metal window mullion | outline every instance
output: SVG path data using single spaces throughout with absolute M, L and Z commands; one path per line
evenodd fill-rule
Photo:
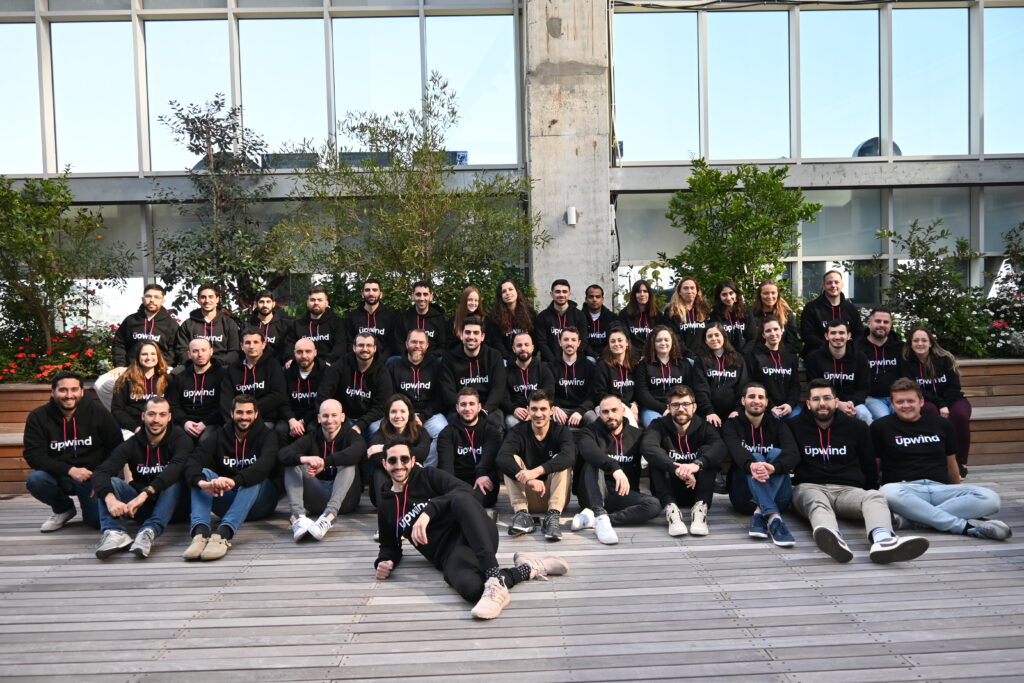
M 235 4 L 234 0 L 229 0 L 227 20 L 228 26 L 229 66 L 230 78 L 230 106 L 243 106 L 243 96 L 241 82 L 239 19 L 234 11 Z M 244 105 L 242 111 L 242 123 L 244 126 Z
M 893 230 L 894 214 L 893 187 L 880 188 L 881 221 L 883 229 Z M 888 289 L 891 280 L 890 275 L 893 271 L 895 264 L 895 259 L 892 250 L 892 242 L 890 238 L 883 238 L 880 243 L 879 249 L 887 266 L 881 277 L 881 289 Z
M 41 150 L 44 174 L 51 175 L 59 172 L 56 146 L 55 113 L 53 78 L 53 65 L 51 43 L 50 21 L 40 17 L 41 6 L 37 2 L 37 8 L 35 22 L 36 28 L 41 127 Z
M 697 16 L 698 70 L 698 94 L 700 139 L 699 140 L 700 156 L 705 159 L 710 158 L 709 121 L 709 87 L 708 48 L 707 11 L 698 11 Z
M 425 101 L 428 86 L 429 76 L 426 53 L 427 53 L 427 42 L 425 17 L 425 0 L 419 0 L 418 5 L 418 9 L 420 41 L 420 58 L 421 80 L 421 96 Z
M 335 61 L 333 57 L 334 50 L 333 37 L 333 22 L 329 9 L 329 2 L 325 2 L 323 15 L 324 21 L 325 43 L 327 110 L 327 134 L 329 140 L 336 140 L 337 110 L 335 80 Z
M 887 3 L 879 7 L 879 122 L 880 156 L 892 161 L 894 157 L 893 134 L 893 47 L 892 43 L 893 35 L 893 17 L 891 4 Z
M 968 7 L 969 57 L 969 153 L 984 158 L 984 0 L 980 0 Z
M 802 158 L 802 149 L 801 130 L 802 126 L 801 95 L 800 24 L 800 10 L 798 6 L 789 7 L 788 15 L 789 23 L 789 77 L 790 99 L 790 156 L 798 164 Z
M 523 77 L 525 70 L 526 47 L 525 40 L 525 0 L 513 0 L 513 29 L 514 73 L 515 89 L 517 166 L 522 174 L 526 174 L 526 162 L 527 156 L 525 127 L 527 118 L 525 114 L 525 97 Z
M 969 237 L 972 249 L 983 254 L 984 218 L 984 198 L 983 187 L 973 184 L 969 189 L 969 220 Z M 972 286 L 979 287 L 984 286 L 984 256 L 972 260 L 969 266 L 969 281 Z
M 148 80 L 146 52 L 145 29 L 133 2 L 131 16 L 133 43 L 133 61 L 135 88 L 136 114 L 138 155 L 138 172 L 140 177 L 151 170 L 151 158 L 148 99 Z

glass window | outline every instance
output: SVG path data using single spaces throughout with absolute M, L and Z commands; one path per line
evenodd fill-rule
M 985 136 L 985 152 L 991 154 L 1024 152 L 1024 128 L 1021 124 L 1021 113 L 1024 109 L 1024 8 L 988 8 L 984 10 L 985 95 L 984 112 Z
M 860 156 L 857 151 L 861 144 L 879 136 L 879 70 L 878 13 L 874 10 L 851 11 L 805 11 L 800 12 L 801 66 L 802 157 L 839 157 Z
M 874 254 L 879 251 L 879 242 L 875 234 L 881 227 L 881 196 L 879 190 L 846 190 L 839 189 L 805 191 L 806 201 L 823 204 L 816 221 L 804 223 L 802 227 L 802 243 L 804 256 L 824 256 Z
M 54 98 L 58 167 L 70 165 L 73 172 L 121 172 L 138 170 L 138 152 L 131 26 L 130 22 L 70 22 L 51 24 Z
M 0 63 L 4 64 L 4 104 L 0 110 L 0 173 L 8 174 L 42 173 L 41 125 L 40 121 L 36 37 L 34 24 L 28 23 L 0 24 Z
M 51 11 L 61 11 L 70 10 L 74 11 L 85 10 L 126 10 L 131 8 L 131 0 L 49 0 L 47 8 Z
M 343 120 L 347 112 L 372 111 L 381 114 L 420 108 L 422 93 L 419 42 L 419 22 L 417 17 L 385 17 L 381 18 L 355 18 L 333 19 L 333 28 L 336 111 L 339 120 Z M 350 146 L 349 141 L 341 140 L 341 145 Z
M 673 161 L 686 160 L 700 156 L 697 45 L 697 13 L 676 13 L 635 13 L 614 15 L 615 136 L 623 150 L 623 160 L 628 161 Z
M 716 12 L 708 14 L 709 132 L 709 156 L 714 159 L 766 159 L 785 158 L 790 155 L 790 139 L 788 31 L 788 13 L 769 11 L 745 12 Z
M 683 249 L 691 240 L 682 229 L 673 227 L 665 215 L 668 209 L 673 193 L 646 193 L 644 194 L 619 194 L 616 201 L 616 224 L 619 242 L 620 258 L 623 264 L 640 262 L 645 263 L 657 257 L 658 252 L 663 252 L 672 257 Z
M 460 117 L 456 127 L 448 132 L 446 144 L 449 150 L 468 152 L 467 164 L 512 164 L 517 163 L 515 53 L 512 16 L 480 16 L 475 17 L 430 17 L 426 19 L 426 60 L 428 69 L 441 72 L 457 95 L 457 106 Z
M 984 252 L 1005 252 L 1005 245 L 1004 234 L 1024 221 L 1024 187 L 988 187 L 984 189 Z
M 324 23 L 322 19 L 248 19 L 239 21 L 242 94 L 245 125 L 264 138 L 270 151 L 278 151 L 288 143 L 300 144 L 304 139 L 322 143 L 327 134 L 326 70 L 324 40 Z
M 88 210 L 94 214 L 102 217 L 104 229 L 104 242 L 109 245 L 118 242 L 127 248 L 136 252 L 136 258 L 132 265 L 132 271 L 135 276 L 142 275 L 144 254 L 139 249 L 142 245 L 144 228 L 143 215 L 139 205 L 124 204 L 125 205 L 87 205 L 80 207 Z
M 227 23 L 223 21 L 150 21 L 145 23 L 147 59 L 152 169 L 158 171 L 179 170 L 193 166 L 197 160 L 181 145 L 174 142 L 168 126 L 158 121 L 158 117 L 170 115 L 169 101 L 173 100 L 186 107 L 191 104 L 202 106 L 213 99 L 218 92 L 229 96 L 230 85 L 227 40 Z
M 899 234 L 905 234 L 910 223 L 917 219 L 923 226 L 935 219 L 941 219 L 943 222 L 939 229 L 948 229 L 951 233 L 951 238 L 935 246 L 940 246 L 944 244 L 952 247 L 956 238 L 970 236 L 970 189 L 965 187 L 954 187 L 950 188 L 898 188 L 893 190 L 893 204 L 894 230 Z
M 13 11 L 23 11 L 32 12 L 35 8 L 35 0 L 0 0 L 0 11 L 8 12 Z
M 904 155 L 938 155 L 965 154 L 969 153 L 968 60 L 968 9 L 909 9 L 893 10 L 893 138 Z
M 197 8 L 225 8 L 227 5 L 227 0 L 143 0 L 144 8 L 151 9 L 174 9 Z

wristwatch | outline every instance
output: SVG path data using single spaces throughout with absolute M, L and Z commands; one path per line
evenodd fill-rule
M 156 496 L 157 492 L 151 485 L 144 488 L 143 491 L 151 498 Z

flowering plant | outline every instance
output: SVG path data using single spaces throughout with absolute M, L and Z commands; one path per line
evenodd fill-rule
M 74 371 L 88 378 L 96 377 L 112 367 L 110 350 L 114 332 L 106 326 L 100 325 L 85 329 L 74 327 L 67 331 L 55 333 L 49 340 L 49 352 L 45 340 L 25 336 L 7 343 L 6 348 L 0 347 L 0 383 L 23 382 L 49 382 L 53 375 L 63 371 Z

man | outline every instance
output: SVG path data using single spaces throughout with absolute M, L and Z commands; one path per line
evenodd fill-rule
M 185 364 L 183 371 L 169 376 L 168 393 L 174 424 L 182 428 L 195 442 L 201 439 L 209 437 L 224 421 L 220 405 L 221 387 L 225 372 L 219 361 L 213 358 L 213 349 L 209 340 L 201 337 L 189 341 L 189 359 Z
M 497 500 L 500 482 L 494 465 L 502 442 L 500 432 L 486 421 L 480 419 L 481 407 L 479 394 L 474 387 L 464 387 L 457 393 L 456 416 L 450 418 L 447 425 L 437 438 L 438 467 L 471 486 L 474 495 L 486 509 L 493 508 Z
M 368 438 L 376 431 L 379 422 L 384 415 L 384 404 L 392 392 L 390 377 L 383 361 L 378 359 L 375 335 L 368 332 L 360 332 L 354 338 L 352 351 L 326 370 L 319 392 L 319 401 L 333 398 L 340 402 L 351 426 L 358 432 Z
M 431 346 L 426 329 L 411 328 L 406 334 L 405 347 L 405 354 L 387 366 L 393 389 L 409 398 L 413 406 L 417 424 L 425 429 L 430 435 L 432 440 L 428 456 L 424 466 L 434 466 L 437 462 L 437 437 L 447 425 L 448 420 L 444 413 L 441 396 L 441 370 L 439 358 L 428 353 Z
M 248 324 L 257 327 L 263 334 L 267 349 L 266 353 L 282 363 L 288 359 L 283 356 L 286 346 L 286 338 L 293 324 L 292 320 L 283 309 L 278 309 L 273 295 L 270 291 L 264 290 L 258 294 Z
M 641 433 L 639 429 L 625 422 L 625 405 L 619 397 L 608 394 L 598 404 L 599 420 L 580 432 L 579 453 L 584 461 L 583 476 L 591 508 L 582 510 L 572 521 L 573 531 L 594 527 L 599 541 L 605 544 L 616 544 L 619 540 L 613 526 L 642 524 L 660 514 L 661 506 L 657 499 L 640 491 L 641 459 L 640 455 Z
M 275 423 L 282 415 L 282 408 L 288 402 L 283 371 L 278 362 L 267 353 L 263 334 L 256 328 L 247 328 L 242 335 L 243 359 L 227 367 L 222 381 L 220 402 L 225 419 L 230 415 L 233 397 L 242 394 L 251 395 L 256 399 L 259 413 L 268 426 L 273 428 Z
M 95 551 L 97 558 L 103 559 L 127 548 L 140 559 L 148 558 L 155 538 L 162 534 L 175 512 L 182 488 L 180 482 L 184 468 L 193 450 L 192 441 L 184 431 L 172 425 L 170 404 L 164 397 L 152 397 L 147 401 L 143 414 L 143 429 L 121 444 L 96 470 L 93 477 L 93 488 L 98 504 L 102 537 Z M 126 532 L 122 520 L 125 516 L 134 518 L 142 524 L 134 540 Z M 121 478 L 126 467 L 131 475 L 130 482 Z
M 550 370 L 536 354 L 532 335 L 528 332 L 518 332 L 513 339 L 513 353 L 515 357 L 514 364 L 506 368 L 506 389 L 502 405 L 506 427 L 510 428 L 529 419 L 528 408 L 528 398 L 531 393 L 539 389 L 546 391 L 550 395 L 554 395 L 555 387 L 554 378 Z
M 231 546 L 231 540 L 245 521 L 263 518 L 273 513 L 278 501 L 278 492 L 268 478 L 277 460 L 277 440 L 273 429 L 267 429 L 259 414 L 256 399 L 247 393 L 233 397 L 229 422 L 217 431 L 214 437 L 201 442 L 186 466 L 184 476 L 191 489 L 191 510 L 190 533 L 192 540 L 182 557 L 187 561 L 213 561 L 224 557 Z M 211 512 L 216 512 L 221 519 L 216 533 L 212 533 Z
M 824 334 L 828 322 L 832 320 L 840 320 L 845 322 L 851 337 L 856 338 L 863 334 L 863 327 L 859 313 L 853 303 L 846 298 L 842 291 L 843 281 L 841 273 L 835 270 L 830 270 L 823 276 L 823 290 L 819 296 L 805 305 L 801 320 L 801 334 L 804 344 L 803 356 L 806 359 L 812 351 L 827 346 Z
M 284 484 L 290 509 L 293 538 L 297 542 L 307 533 L 319 542 L 330 531 L 338 514 L 348 514 L 357 509 L 362 490 L 359 468 L 366 456 L 367 444 L 361 435 L 345 423 L 345 417 L 341 404 L 332 398 L 321 403 L 317 416 L 319 428 L 313 429 L 279 452 L 279 462 L 284 468 Z M 306 515 L 309 511 L 318 516 L 315 522 Z
M 309 338 L 316 346 L 318 356 L 327 364 L 335 362 L 345 354 L 348 344 L 343 322 L 330 308 L 326 289 L 318 284 L 310 289 L 306 300 L 307 312 L 306 316 L 292 321 L 284 354 L 289 360 L 293 355 L 294 344 L 298 339 Z
M 876 307 L 870 313 L 867 323 L 867 333 L 855 340 L 854 348 L 866 357 L 870 372 L 870 384 L 865 404 L 873 419 L 878 419 L 892 413 L 892 407 L 889 391 L 892 382 L 902 376 L 901 359 L 903 344 L 898 335 L 892 329 L 892 314 L 886 307 Z
M 75 516 L 76 510 L 70 494 L 77 495 L 82 511 L 83 521 L 94 528 L 99 528 L 99 514 L 96 500 L 92 496 L 92 473 L 123 440 L 119 426 L 110 413 L 97 401 L 85 398 L 81 376 L 72 372 L 60 372 L 51 379 L 51 397 L 48 403 L 33 410 L 26 418 L 23 457 L 34 471 L 27 478 L 26 487 L 33 497 L 51 507 L 52 513 L 40 528 L 40 532 L 55 532 L 65 525 Z
M 871 547 L 868 555 L 871 561 L 881 564 L 914 559 L 924 553 L 930 545 L 926 538 L 919 537 L 896 537 L 891 530 L 891 513 L 883 494 L 873 489 L 878 480 L 876 461 L 868 427 L 861 421 L 850 417 L 838 410 L 835 392 L 827 381 L 819 379 L 810 382 L 805 411 L 788 423 L 796 439 L 800 459 L 794 471 L 793 507 L 811 522 L 814 540 L 818 548 L 838 562 L 849 562 L 854 555 L 840 533 L 836 516 L 863 521 Z
M 586 329 L 587 343 L 583 353 L 592 359 L 600 359 L 607 342 L 607 335 L 614 323 L 621 323 L 616 315 L 604 305 L 604 289 L 597 284 L 593 284 L 586 289 L 584 312 L 587 323 Z
M 530 395 L 528 407 L 530 422 L 516 425 L 508 432 L 497 456 L 497 467 L 505 475 L 504 480 L 514 515 L 507 533 L 514 536 L 533 533 L 535 527 L 530 512 L 547 512 L 540 528 L 546 539 L 552 541 L 561 541 L 560 516 L 569 501 L 576 450 L 569 427 L 552 422 L 553 405 L 550 395 L 538 389 Z
M 199 337 L 209 340 L 213 348 L 213 356 L 226 368 L 237 362 L 239 355 L 239 328 L 235 320 L 219 306 L 221 299 L 215 287 L 209 284 L 203 284 L 197 290 L 198 308 L 192 310 L 188 318 L 180 326 L 177 338 L 177 363 L 182 366 L 188 359 L 188 348 L 190 340 Z
M 279 442 L 284 443 L 305 435 L 308 427 L 316 423 L 320 385 L 327 370 L 327 366 L 319 357 L 314 342 L 308 338 L 300 338 L 294 343 L 292 361 L 284 372 L 284 380 L 288 398 L 282 406 L 282 420 L 278 432 Z
M 558 358 L 550 364 L 550 371 L 555 378 L 555 386 L 553 418 L 556 422 L 575 428 L 581 425 L 584 415 L 593 408 L 593 400 L 591 396 L 591 382 L 594 372 L 594 364 L 588 360 L 579 356 L 577 352 L 581 344 L 581 336 L 578 329 L 569 325 L 560 331 L 558 341 L 561 350 Z
M 476 603 L 471 613 L 477 619 L 494 619 L 510 602 L 509 589 L 519 582 L 539 577 L 563 575 L 569 571 L 568 563 L 554 555 L 515 554 L 512 569 L 501 569 L 497 562 L 498 534 L 494 523 L 471 493 L 468 485 L 438 468 L 418 467 L 405 438 L 397 435 L 386 444 L 384 464 L 389 478 L 380 490 L 378 512 L 379 553 L 374 564 L 378 581 L 389 579 L 402 559 L 402 538 L 409 540 L 424 557 L 442 572 L 446 582 L 467 601 Z
M 685 385 L 674 385 L 667 394 L 669 414 L 653 421 L 643 434 L 641 444 L 641 455 L 649 462 L 652 492 L 659 500 L 668 523 L 668 534 L 674 537 L 691 533 L 697 536 L 708 535 L 707 516 L 714 493 L 714 481 L 726 451 L 717 430 L 695 414 L 697 404 L 693 390 Z M 679 505 L 691 508 L 691 523 L 688 530 L 682 517 Z
M 375 279 L 369 279 L 362 284 L 362 305 L 349 312 L 345 319 L 345 328 L 349 339 L 354 339 L 357 334 L 370 334 L 375 337 L 378 356 L 384 361 L 399 353 L 400 343 L 398 339 L 402 325 L 398 315 L 391 309 L 381 303 L 382 298 L 381 283 Z
M 461 344 L 445 355 L 442 367 L 442 397 L 445 410 L 453 410 L 456 403 L 458 389 L 472 385 L 479 392 L 485 418 L 500 431 L 503 427 L 503 416 L 500 409 L 504 396 L 506 380 L 505 367 L 499 351 L 484 345 L 484 321 L 476 317 L 468 317 L 462 321 L 460 332 Z
M 881 466 L 882 492 L 895 515 L 896 529 L 911 527 L 928 528 L 980 538 L 1004 540 L 1012 535 L 1011 528 L 1000 520 L 982 519 L 999 511 L 1000 497 L 993 491 L 982 487 L 962 485 L 955 454 L 956 444 L 955 432 L 949 420 L 933 414 L 922 414 L 924 400 L 920 385 L 912 379 L 901 378 L 893 382 L 890 391 L 894 413 L 873 423 L 870 427 L 876 454 Z
M 735 509 L 742 514 L 752 514 L 747 535 L 753 538 L 764 539 L 770 538 L 777 547 L 792 547 L 796 542 L 780 515 L 789 508 L 792 497 L 792 485 L 789 476 L 799 457 L 792 434 L 783 421 L 765 418 L 768 407 L 767 390 L 762 384 L 747 383 L 740 400 L 743 412 L 725 422 L 723 429 L 723 440 L 735 466 L 730 472 L 728 482 L 730 501 Z
M 806 358 L 806 371 L 808 380 L 823 378 L 830 382 L 838 398 L 838 408 L 846 414 L 860 419 L 870 426 L 873 418 L 865 403 L 870 385 L 870 371 L 866 357 L 849 344 L 851 340 L 848 324 L 840 320 L 829 320 L 826 326 L 827 347 L 814 350 Z
M 440 355 L 448 346 L 448 326 L 443 309 L 433 301 L 432 288 L 429 282 L 421 280 L 413 283 L 411 296 L 412 304 L 402 313 L 402 334 L 407 340 L 409 331 L 417 329 L 423 331 L 427 338 L 429 344 L 428 355 L 432 357 Z
M 557 279 L 552 282 L 550 293 L 551 302 L 547 308 L 538 313 L 536 325 L 540 341 L 540 352 L 546 363 L 554 363 L 560 354 L 560 334 L 566 327 L 574 327 L 582 338 L 579 346 L 585 346 L 587 342 L 585 332 L 589 327 L 587 316 L 577 306 L 576 302 L 571 300 L 571 289 L 568 281 L 564 279 Z

